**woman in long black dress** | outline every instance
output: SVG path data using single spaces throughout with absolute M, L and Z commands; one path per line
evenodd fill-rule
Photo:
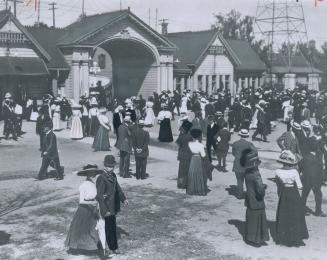
M 283 164 L 283 169 L 276 169 L 276 179 L 278 190 L 279 200 L 276 219 L 276 243 L 288 246 L 297 246 L 304 245 L 303 240 L 309 238 L 305 217 L 305 209 L 303 201 L 301 199 L 298 189 L 302 189 L 302 184 L 298 172 L 296 168 L 298 161 L 295 155 L 290 151 L 286 150 L 282 152 L 277 161 Z
M 158 116 L 158 121 L 160 124 L 159 136 L 158 138 L 160 142 L 172 142 L 173 140 L 173 138 L 171 126 L 172 113 L 168 110 L 168 106 L 166 105 L 164 105 L 162 112 L 161 110 Z
M 268 226 L 267 223 L 264 198 L 267 185 L 263 184 L 261 176 L 258 167 L 260 165 L 260 161 L 256 150 L 248 149 L 244 150 L 240 159 L 240 164 L 246 169 L 245 176 L 246 191 L 245 206 L 247 207 L 246 212 L 245 235 L 245 242 L 253 246 L 258 247 L 266 244 L 264 243 L 269 240 Z

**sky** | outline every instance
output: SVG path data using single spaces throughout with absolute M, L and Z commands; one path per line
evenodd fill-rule
M 132 12 L 138 16 L 147 23 L 149 23 L 149 9 L 150 11 L 150 24 L 155 30 L 156 18 L 156 8 L 158 11 L 158 20 L 163 19 L 168 19 L 169 26 L 168 27 L 169 32 L 205 30 L 209 28 L 215 22 L 214 15 L 220 13 L 224 14 L 234 9 L 245 15 L 255 16 L 257 8 L 258 0 L 85 0 L 85 11 L 87 15 L 112 11 L 120 9 L 120 2 L 123 9 L 130 7 Z M 325 41 L 327 42 L 327 30 L 325 26 L 327 25 L 327 0 L 324 0 L 315 7 L 315 0 L 302 0 L 308 34 L 308 38 L 316 40 L 318 46 Z M 64 27 L 75 21 L 81 13 L 82 7 L 82 0 L 41 0 L 40 16 L 40 20 L 52 26 L 52 11 L 49 10 L 49 3 L 53 2 L 57 2 L 56 19 L 56 27 Z M 23 24 L 34 24 L 37 18 L 37 13 L 32 5 L 26 6 L 28 0 L 24 0 L 25 3 L 19 4 L 17 10 L 18 17 Z M 157 27 L 158 31 L 161 30 L 159 21 Z M 259 2 L 268 1 L 272 0 L 259 0 Z M 296 2 L 296 0 L 287 0 L 290 2 Z M 30 0 L 32 2 L 36 0 Z

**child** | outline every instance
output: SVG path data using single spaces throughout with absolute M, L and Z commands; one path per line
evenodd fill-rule
M 225 122 L 223 122 L 223 128 L 218 132 L 217 136 L 217 140 L 218 142 L 216 148 L 216 152 L 218 160 L 218 171 L 227 172 L 226 167 L 226 158 L 229 148 L 229 143 L 231 136 L 231 135 L 227 127 L 227 123 Z

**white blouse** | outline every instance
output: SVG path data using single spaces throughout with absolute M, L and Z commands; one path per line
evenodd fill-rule
M 72 112 L 73 116 L 80 117 L 82 117 L 81 111 L 79 110 L 74 109 Z
M 301 181 L 299 175 L 298 171 L 295 169 L 291 169 L 287 170 L 283 169 L 277 169 L 276 172 L 276 177 L 282 182 L 285 187 L 292 187 L 296 184 L 299 189 L 302 189 L 303 186 Z
M 158 120 L 162 120 L 161 121 L 164 119 L 166 119 L 166 118 L 171 120 L 172 118 L 172 113 L 169 111 L 168 111 L 162 110 L 164 111 L 160 111 L 158 115 Z
M 193 141 L 195 142 L 189 142 L 189 144 L 188 145 L 193 155 L 194 154 L 199 154 L 202 156 L 200 157 L 205 157 L 205 148 L 203 144 L 198 141 Z
M 90 181 L 86 180 L 80 185 L 79 190 L 80 194 L 79 201 L 80 204 L 94 204 L 95 202 L 95 198 L 97 194 L 96 184 Z M 94 200 L 92 201 L 87 201 L 89 200 Z

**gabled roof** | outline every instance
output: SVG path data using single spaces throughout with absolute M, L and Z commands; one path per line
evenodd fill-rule
M 57 42 L 61 46 L 68 46 L 81 45 L 79 46 L 87 45 L 88 43 L 87 39 L 93 35 L 100 31 L 107 26 L 115 22 L 121 21 L 123 19 L 130 18 L 139 25 L 141 26 L 161 43 L 160 47 L 165 47 L 173 49 L 173 51 L 177 47 L 166 38 L 154 30 L 135 15 L 128 9 L 126 10 L 116 11 L 93 15 L 91 16 L 86 16 L 82 18 L 70 25 L 66 27 L 66 34 Z
M 51 57 L 50 61 L 46 63 L 48 68 L 51 70 L 52 69 L 60 69 L 69 70 L 70 68 L 65 58 L 60 50 L 57 45 L 57 41 L 67 32 L 64 29 L 54 28 L 37 27 L 33 26 L 34 27 L 26 27 L 27 31 L 29 31 L 46 51 L 48 52 Z
M 224 39 L 216 29 L 203 31 L 170 33 L 166 37 L 177 45 L 178 49 L 175 54 L 176 58 L 178 58 L 179 62 L 174 64 L 176 70 L 189 70 L 190 66 L 188 65 L 198 66 L 207 50 L 218 36 L 225 47 L 232 62 L 238 71 L 258 71 L 263 72 L 265 69 L 265 65 L 254 50 L 253 50 L 248 42 L 240 40 L 232 40 Z
M 217 31 L 210 30 L 206 31 L 200 31 L 196 32 L 188 31 L 186 32 L 170 33 L 165 36 L 178 47 L 178 48 L 174 54 L 174 58 L 179 60 L 179 62 L 173 63 L 176 69 L 186 70 L 190 70 L 190 67 L 187 65 L 195 65 L 197 61 L 210 42 L 214 37 Z
M 231 48 L 239 59 L 240 63 L 236 68 L 236 70 L 241 71 L 262 71 L 262 72 L 266 70 L 266 66 L 265 64 L 260 58 L 247 41 L 242 40 L 238 40 L 226 39 L 226 41 Z
M 293 73 L 298 74 L 308 74 L 313 73 L 322 74 L 323 72 L 318 69 L 313 67 L 302 55 L 295 55 L 291 57 L 291 64 L 290 68 L 287 64 L 288 64 L 287 60 L 288 58 L 283 55 L 279 53 L 274 55 L 272 65 L 273 63 L 272 69 L 272 73 L 281 74 Z
M 46 51 L 32 35 L 26 29 L 17 19 L 11 12 L 10 10 L 4 10 L 0 12 L 0 25 L 1 27 L 10 19 L 17 27 L 36 48 L 37 50 L 42 56 L 46 61 L 49 61 L 51 58 L 49 54 Z

